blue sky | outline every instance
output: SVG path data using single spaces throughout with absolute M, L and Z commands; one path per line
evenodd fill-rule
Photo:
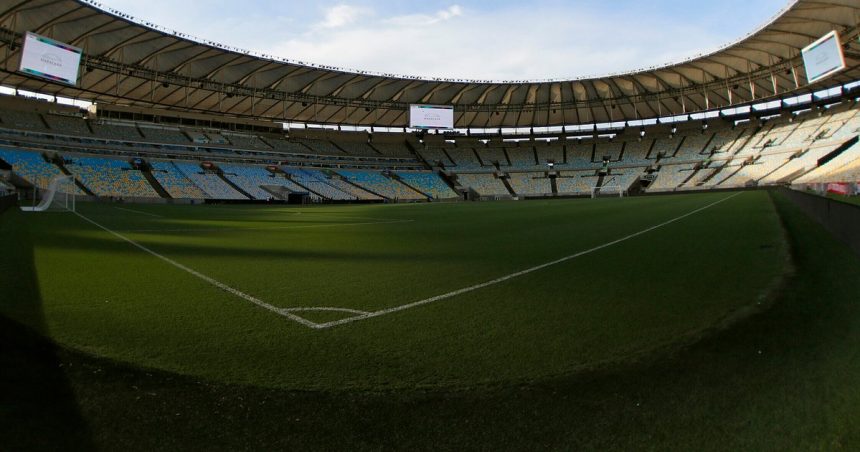
M 349 68 L 414 75 L 504 80 L 576 77 L 631 70 L 675 61 L 714 49 L 742 37 L 786 6 L 788 0 L 638 0 L 593 0 L 571 1 L 552 0 L 404 1 L 378 0 L 335 1 L 217 0 L 100 0 L 102 4 L 175 30 L 238 47 L 297 60 Z

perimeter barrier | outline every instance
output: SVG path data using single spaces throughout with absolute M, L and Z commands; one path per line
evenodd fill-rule
M 793 202 L 800 209 L 823 226 L 832 234 L 840 240 L 846 243 L 856 254 L 860 255 L 860 206 L 832 199 L 815 194 L 803 192 L 781 187 L 780 192 Z

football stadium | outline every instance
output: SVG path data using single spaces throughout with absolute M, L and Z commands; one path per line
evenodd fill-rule
M 0 8 L 0 450 L 858 450 L 860 442 L 860 0 L 792 0 L 759 26 L 720 48 L 666 64 L 592 77 L 507 80 L 455 78 L 353 70 L 248 50 L 177 31 L 90 0 L 3 0 Z

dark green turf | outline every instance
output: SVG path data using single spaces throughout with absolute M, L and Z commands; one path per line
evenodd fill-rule
M 3 222 L 24 222 L 32 239 L 46 333 L 63 346 L 141 366 L 222 381 L 274 387 L 334 390 L 441 387 L 533 381 L 594 368 L 688 341 L 757 305 L 786 270 L 786 248 L 775 212 L 766 192 L 748 192 L 642 236 L 522 277 L 430 305 L 324 330 L 313 330 L 262 309 L 171 266 L 71 214 L 6 214 Z M 80 204 L 80 213 L 176 261 L 279 307 L 328 306 L 368 310 L 392 307 L 469 286 L 597 246 L 666 221 L 730 196 L 726 192 L 685 196 L 508 203 L 330 207 L 304 209 L 221 206 L 123 206 L 160 215 L 155 217 L 102 205 Z M 17 297 L 0 305 L 1 313 L 27 324 L 33 299 Z M 309 313 L 310 320 L 323 321 L 343 316 Z M 408 219 L 404 223 L 352 224 Z
M 0 443 L 8 450 L 65 450 L 98 447 L 110 450 L 536 450 L 857 450 L 860 446 L 860 351 L 860 259 L 778 195 L 775 200 L 790 240 L 795 272 L 786 282 L 772 307 L 690 347 L 651 361 L 535 383 L 460 391 L 415 391 L 335 393 L 298 392 L 218 384 L 157 372 L 147 372 L 44 345 L 41 340 L 10 321 L 0 319 Z M 12 254 L 17 265 L 9 268 L 9 259 L 0 259 L 3 286 L 33 294 L 35 290 L 27 252 Z M 3 221 L 0 231 L 27 246 L 27 230 Z M 30 305 L 32 322 L 38 322 L 39 305 Z

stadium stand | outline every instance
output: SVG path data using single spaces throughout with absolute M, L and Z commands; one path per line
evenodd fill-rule
M 441 148 L 428 147 L 419 151 L 419 155 L 431 166 L 439 166 L 440 164 L 447 168 L 455 166 L 454 162 L 449 157 L 445 149 Z M 451 151 L 452 148 L 446 149 Z
M 92 157 L 65 156 L 66 160 L 65 166 L 72 173 L 88 188 L 98 196 L 109 197 L 128 197 L 159 198 L 158 194 L 145 178 L 140 171 L 133 169 L 129 163 L 121 160 Z
M 244 149 L 272 150 L 272 146 L 256 135 L 245 135 L 225 132 L 221 134 L 234 146 Z
M 427 196 L 417 192 L 409 187 L 379 172 L 351 170 L 341 170 L 337 172 L 344 177 L 350 182 L 391 200 L 415 200 L 426 199 Z
M 546 169 L 546 164 L 541 165 L 537 164 L 535 159 L 536 157 L 534 148 L 530 147 L 515 147 L 506 149 L 509 157 L 512 169 Z
M 151 161 L 152 173 L 156 179 L 172 198 L 179 199 L 203 199 L 208 196 L 180 171 L 173 162 L 167 161 Z
M 47 128 L 40 114 L 32 112 L 20 111 L 14 111 L 0 110 L 0 125 L 9 128 L 38 131 L 47 131 Z
M 264 200 L 273 197 L 273 194 L 262 188 L 264 186 L 279 186 L 285 188 L 291 192 L 300 193 L 307 191 L 284 177 L 280 174 L 273 174 L 263 167 L 258 166 L 236 165 L 229 165 L 223 164 L 218 166 L 227 178 L 246 192 L 258 200 Z
M 314 153 L 322 155 L 344 155 L 344 152 L 331 142 L 327 140 L 314 139 L 298 138 L 296 141 L 304 145 Z
M 475 150 L 481 162 L 482 166 L 488 167 L 492 167 L 497 164 L 501 167 L 506 167 L 511 166 L 505 154 L 505 150 L 501 148 L 490 147 L 486 148 L 480 148 Z
M 549 144 L 545 145 L 537 145 L 535 149 L 538 159 L 538 166 L 543 170 L 549 162 L 553 162 L 557 166 L 561 166 L 565 165 L 564 150 L 562 146 Z
M 405 144 L 383 143 L 379 143 L 375 142 L 371 145 L 376 149 L 383 155 L 393 157 L 414 157 L 410 151 Z
M 453 160 L 457 170 L 471 170 L 484 168 L 482 164 L 478 159 L 473 149 L 469 148 L 453 148 L 447 151 L 447 153 Z
M 501 196 L 510 195 L 510 193 L 504 185 L 502 181 L 497 178 L 492 174 L 475 174 L 466 173 L 459 174 L 457 180 L 464 187 L 470 188 L 482 196 Z
M 426 172 L 398 172 L 397 175 L 404 182 L 430 197 L 437 199 L 453 199 L 458 198 L 457 193 L 452 190 L 437 174 Z
M 204 192 L 209 199 L 227 199 L 238 200 L 247 199 L 247 197 L 235 190 L 216 174 L 209 172 L 204 172 L 199 163 L 181 162 L 177 161 L 173 163 L 181 173 Z
M 547 177 L 545 173 L 509 173 L 509 183 L 516 194 L 520 196 L 532 195 L 535 196 L 548 196 L 552 195 L 552 189 L 551 180 Z
M 657 178 L 648 187 L 648 191 L 658 191 L 673 190 L 683 183 L 686 179 L 693 175 L 693 170 L 694 164 L 687 163 L 678 165 L 662 165 L 657 173 Z
M 599 179 L 594 170 L 583 170 L 579 171 L 563 171 L 559 172 L 559 177 L 556 178 L 557 190 L 559 194 L 568 195 L 578 195 L 591 193 L 592 188 L 596 186 Z
M 91 124 L 94 134 L 99 137 L 109 140 L 124 141 L 141 141 L 143 138 L 138 129 L 135 125 L 119 123 L 114 124 L 108 123 L 95 122 Z
M 77 136 L 86 136 L 93 135 L 88 126 L 85 119 L 68 116 L 49 114 L 43 115 L 43 116 L 52 131 L 62 134 Z
M 139 129 L 147 141 L 155 143 L 178 144 L 186 145 L 191 144 L 189 138 L 178 129 L 174 128 L 165 128 L 153 126 L 145 126 L 141 125 Z
M 316 194 L 325 199 L 341 201 L 357 200 L 361 198 L 357 194 L 353 193 L 353 186 L 347 187 L 345 182 L 333 180 L 317 170 L 303 169 L 284 167 L 283 171 L 291 176 L 294 181 Z M 373 195 L 365 193 L 369 197 Z
M 63 174 L 61 170 L 55 165 L 46 161 L 42 154 L 37 152 L 4 149 L 0 149 L 0 157 L 12 166 L 12 171 L 40 189 L 44 189 L 48 187 L 52 178 Z M 76 188 L 76 194 L 83 194 L 80 190 Z

